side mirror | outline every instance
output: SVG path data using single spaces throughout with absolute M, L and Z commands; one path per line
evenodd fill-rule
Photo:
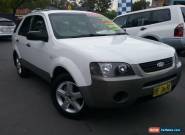
M 39 31 L 30 31 L 27 35 L 27 39 L 30 40 L 34 40 L 41 41 L 48 42 L 48 35 L 43 33 Z
M 123 28 L 124 32 L 126 33 L 127 32 L 125 28 Z

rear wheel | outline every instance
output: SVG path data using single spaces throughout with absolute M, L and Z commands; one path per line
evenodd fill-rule
M 21 62 L 18 56 L 16 56 L 15 59 L 15 64 L 17 71 L 18 75 L 23 78 L 28 77 L 29 73 L 28 69 L 26 69 L 26 68 L 22 66 Z
M 59 112 L 68 117 L 71 118 L 76 119 L 74 118 L 79 118 L 85 110 L 86 107 L 85 102 L 83 96 L 80 91 L 78 87 L 70 76 L 70 75 L 65 74 L 67 75 L 60 75 L 54 79 L 52 86 L 52 99 L 55 106 Z

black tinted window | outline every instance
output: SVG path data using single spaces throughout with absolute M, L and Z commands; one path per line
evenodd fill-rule
M 116 18 L 114 21 L 115 23 L 121 27 L 126 27 L 127 17 L 128 16 L 123 16 Z
M 152 19 L 151 22 L 152 20 L 152 24 L 157 23 L 163 22 L 171 20 L 171 16 L 170 11 L 169 9 L 161 9 L 163 10 L 158 10 L 154 11 L 156 10 L 152 11 Z
M 128 27 L 135 27 L 147 25 L 151 24 L 151 20 L 150 22 L 151 18 L 150 19 L 151 15 L 151 12 L 142 12 L 144 13 L 139 13 L 133 14 L 128 17 L 127 26 Z
M 185 21 L 185 8 L 181 8 L 182 13 L 184 21 Z
M 31 18 L 33 17 L 27 17 L 26 19 L 25 17 L 24 23 L 23 21 L 22 25 L 19 30 L 18 34 L 24 36 L 26 36 L 29 31 L 30 26 L 31 22 Z
M 41 33 L 46 32 L 46 26 L 44 20 L 41 16 L 34 16 L 33 19 L 30 29 L 30 31 L 40 31 Z
M 174 5 L 185 5 L 185 1 L 176 1 L 175 0 Z

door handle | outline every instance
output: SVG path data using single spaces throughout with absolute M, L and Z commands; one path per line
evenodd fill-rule
M 14 40 L 17 42 L 19 42 L 19 39 Z
M 148 28 L 143 27 L 139 30 L 143 31 L 147 29 Z
M 28 42 L 26 45 L 27 47 L 31 47 L 31 46 Z

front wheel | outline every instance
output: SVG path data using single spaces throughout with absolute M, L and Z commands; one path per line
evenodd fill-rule
M 60 75 L 54 79 L 52 86 L 52 99 L 54 104 L 58 111 L 69 118 L 76 119 L 74 118 L 79 118 L 84 112 L 86 107 L 85 102 L 83 96 L 80 91 L 78 87 L 70 76 L 71 75 Z
M 28 77 L 29 73 L 28 69 L 24 68 L 22 65 L 20 60 L 18 56 L 16 56 L 15 60 L 15 64 L 17 71 L 18 75 L 23 78 Z

